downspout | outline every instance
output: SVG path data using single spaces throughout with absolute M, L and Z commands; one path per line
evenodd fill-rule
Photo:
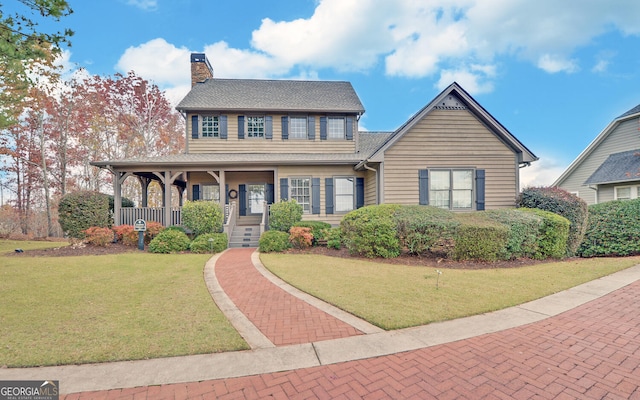
M 378 174 L 378 170 L 375 169 L 370 167 L 367 165 L 367 161 L 365 161 L 365 162 L 363 165 L 364 168 L 375 173 L 376 191 L 375 196 L 376 194 L 376 196 L 375 202 L 377 206 L 379 203 L 379 189 Z

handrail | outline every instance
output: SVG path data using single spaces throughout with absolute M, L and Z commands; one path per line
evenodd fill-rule
M 223 227 L 223 232 L 226 233 L 228 238 L 230 238 L 236 224 L 236 214 L 235 210 L 236 202 L 232 201 L 229 207 L 229 210 L 227 219 Z
M 263 203 L 263 208 L 262 219 L 260 225 L 260 237 L 264 233 L 267 227 L 268 227 L 269 207 L 268 203 L 265 200 Z

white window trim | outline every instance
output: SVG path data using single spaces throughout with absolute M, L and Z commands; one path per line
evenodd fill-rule
M 356 176 L 333 176 L 333 182 L 334 187 L 333 190 L 334 203 L 333 205 L 335 214 L 345 214 L 356 209 L 356 195 L 357 197 L 356 188 Z M 352 179 L 352 206 L 350 210 L 342 211 L 338 210 L 338 189 L 337 180 L 340 179 Z
M 309 137 L 309 127 L 308 116 L 294 115 L 290 115 L 288 119 L 288 139 L 293 140 L 307 140 Z M 305 132 L 304 137 L 297 137 L 293 136 L 293 119 L 303 119 L 304 121 L 304 128 Z
M 327 116 L 327 140 L 334 140 L 339 141 L 346 140 L 347 132 L 347 120 L 346 116 L 341 116 L 337 115 L 339 116 Z M 338 138 L 339 137 L 332 137 L 330 133 L 330 120 L 333 120 L 341 119 L 343 123 L 343 133 L 342 137 Z
M 638 185 L 628 185 L 614 186 L 614 200 L 631 200 L 636 199 L 639 197 L 640 193 L 640 184 L 636 184 Z M 619 199 L 618 196 L 618 189 L 624 189 L 629 187 L 630 191 L 630 197 L 628 198 L 623 198 Z
M 216 114 L 199 114 L 198 117 L 198 132 L 199 138 L 204 139 L 220 139 L 220 115 Z M 204 119 L 207 117 L 217 118 L 217 136 L 215 130 L 213 136 L 204 136 Z
M 262 140 L 266 138 L 266 116 L 264 115 L 246 115 L 244 119 L 245 137 L 249 139 L 251 139 Z M 251 136 L 249 130 L 249 119 L 251 118 L 262 118 L 262 136 Z
M 292 180 L 297 179 L 308 179 L 309 199 L 309 209 L 305 211 L 303 205 L 303 214 L 311 214 L 313 208 L 313 204 L 312 181 L 312 176 L 294 176 L 288 178 L 289 182 L 288 181 L 289 189 L 289 199 L 294 199 L 293 192 L 294 188 L 292 184 Z M 304 203 L 297 202 L 302 205 Z
M 211 201 L 219 202 L 221 194 L 220 193 L 220 185 L 218 184 L 200 184 L 200 200 L 204 200 Z M 205 199 L 204 196 L 205 191 L 204 188 L 206 187 L 217 187 L 218 189 L 218 197 L 216 200 L 215 195 L 213 198 L 209 199 Z

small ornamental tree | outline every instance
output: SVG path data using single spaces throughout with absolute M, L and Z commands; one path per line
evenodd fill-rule
M 188 201 L 183 205 L 182 212 L 182 221 L 183 225 L 192 231 L 196 236 L 208 233 L 218 233 L 222 231 L 223 225 L 224 213 L 222 208 L 217 202 L 211 201 L 201 201 Z
M 540 209 L 554 213 L 564 217 L 570 221 L 569 236 L 567 242 L 566 256 L 574 256 L 583 239 L 587 228 L 588 211 L 588 207 L 585 201 L 574 195 L 562 189 L 555 187 L 531 187 L 524 189 L 519 197 L 518 204 L 519 207 Z

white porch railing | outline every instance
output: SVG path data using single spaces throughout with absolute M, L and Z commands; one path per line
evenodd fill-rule
M 232 201 L 230 205 L 225 206 L 225 212 L 226 216 L 225 221 L 223 228 L 223 232 L 226 233 L 229 240 L 234 229 L 236 224 L 236 215 L 235 208 L 236 202 Z
M 164 226 L 181 225 L 181 207 L 171 207 L 171 220 L 167 225 L 165 222 L 165 207 L 124 207 L 120 209 L 120 225 L 133 225 L 137 219 L 142 219 L 148 222 L 151 221 L 158 222 Z
M 264 202 L 263 203 L 263 208 L 262 219 L 260 225 L 260 237 L 264 233 L 267 228 L 268 230 L 269 220 L 269 215 L 270 209 L 269 205 L 266 201 Z

